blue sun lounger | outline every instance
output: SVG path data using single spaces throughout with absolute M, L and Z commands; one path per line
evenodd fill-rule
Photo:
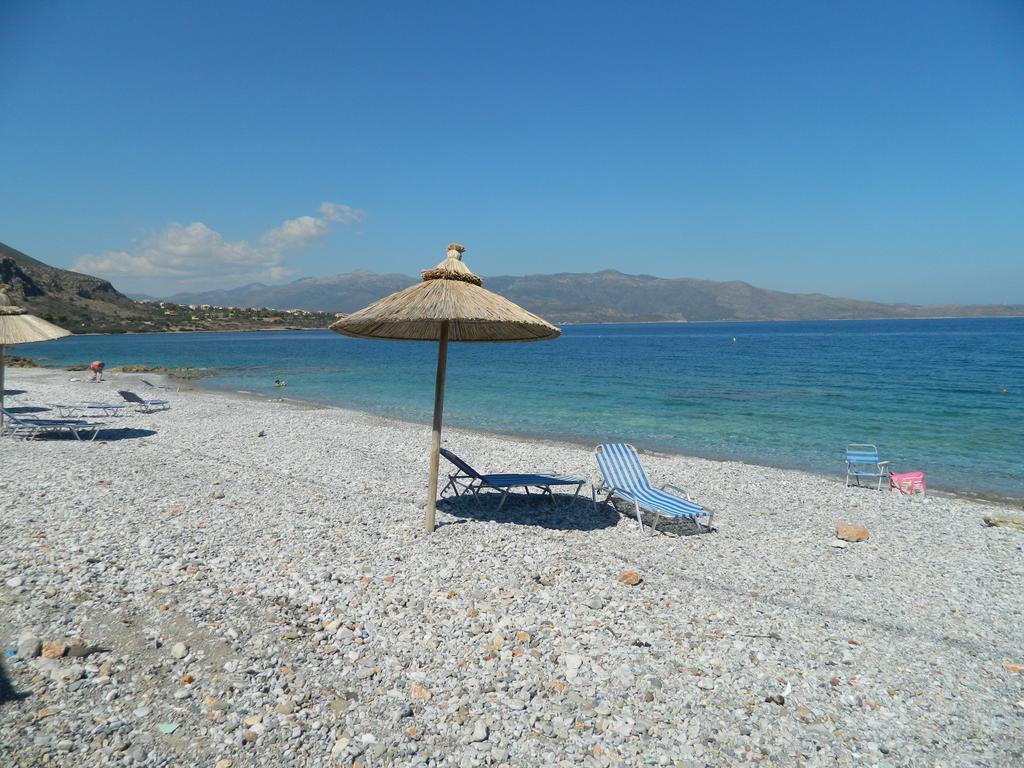
M 676 486 L 666 484 L 660 489 L 654 488 L 639 461 L 635 448 L 627 443 L 601 444 L 594 450 L 601 477 L 601 483 L 595 490 L 595 505 L 597 491 L 603 491 L 607 494 L 602 503 L 611 504 L 612 497 L 618 497 L 632 504 L 642 533 L 641 510 L 654 513 L 652 529 L 656 533 L 658 516 L 674 519 L 692 519 L 696 525 L 698 517 L 706 517 L 705 529 L 710 532 L 713 513 L 692 501 L 684 490 Z
M 501 493 L 502 497 L 497 509 L 500 510 L 510 494 L 511 489 L 521 487 L 525 489 L 528 496 L 531 487 L 536 488 L 554 504 L 554 496 L 551 486 L 576 486 L 575 499 L 586 480 L 566 475 L 540 474 L 480 474 L 465 461 L 450 451 L 442 448 L 439 452 L 460 471 L 449 475 L 448 483 L 441 491 L 442 498 L 449 489 L 453 490 L 457 497 L 470 492 L 478 502 L 480 491 L 489 489 Z

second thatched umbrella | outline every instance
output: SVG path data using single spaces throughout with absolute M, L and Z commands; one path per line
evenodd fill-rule
M 380 300 L 335 322 L 330 328 L 337 333 L 359 338 L 438 341 L 438 350 L 432 440 L 425 525 L 428 534 L 434 530 L 447 349 L 448 342 L 502 342 L 552 339 L 560 335 L 559 329 L 510 301 L 481 287 L 483 281 L 462 262 L 463 245 L 453 243 L 448 246 L 446 259 L 436 267 L 422 273 L 422 282 Z
M 0 284 L 0 409 L 4 407 L 4 349 L 6 345 L 36 342 L 50 340 L 70 335 L 70 332 L 47 321 L 30 314 L 22 308 L 11 304 L 6 294 L 4 286 Z M 0 427 L 3 425 L 3 414 L 0 410 Z

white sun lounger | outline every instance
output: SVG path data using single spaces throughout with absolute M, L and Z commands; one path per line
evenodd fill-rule
M 101 428 L 107 426 L 107 422 L 92 422 L 79 419 L 63 419 L 31 418 L 13 414 L 4 409 L 0 409 L 4 417 L 4 432 L 17 437 L 29 438 L 52 434 L 71 433 L 76 439 L 81 440 L 83 434 L 89 435 L 88 440 L 94 440 Z
M 145 399 L 133 392 L 125 390 L 119 390 L 118 392 L 126 402 L 136 406 L 136 410 L 146 413 L 169 409 L 170 405 L 169 401 L 161 399 Z
M 91 413 L 110 417 L 123 415 L 130 406 L 126 403 L 112 403 L 84 402 L 75 404 L 46 403 L 48 407 L 56 409 L 61 418 L 74 418 L 84 413 Z

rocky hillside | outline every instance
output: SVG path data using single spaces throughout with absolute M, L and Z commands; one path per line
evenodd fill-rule
M 245 330 L 290 327 L 325 327 L 335 318 L 325 313 L 290 313 L 277 310 L 252 310 L 228 312 L 212 309 L 195 309 L 168 303 L 136 301 L 120 293 L 107 280 L 50 266 L 0 242 L 0 282 L 6 285 L 9 299 L 34 313 L 75 333 L 105 333 L 190 330 Z
M 0 243 L 0 282 L 8 286 L 8 295 L 13 302 L 44 318 L 76 332 L 109 328 L 119 328 L 128 322 L 150 320 L 153 312 L 121 294 L 106 280 L 83 274 L 52 267 L 8 246 Z

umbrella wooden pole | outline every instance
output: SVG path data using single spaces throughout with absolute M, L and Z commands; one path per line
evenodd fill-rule
M 436 502 L 438 479 L 440 440 L 442 421 L 448 338 L 449 334 L 449 321 L 444 321 L 441 326 L 439 341 L 436 377 L 431 451 L 430 458 L 430 471 L 428 483 L 428 495 L 425 520 L 425 531 L 429 534 L 435 530 Z

